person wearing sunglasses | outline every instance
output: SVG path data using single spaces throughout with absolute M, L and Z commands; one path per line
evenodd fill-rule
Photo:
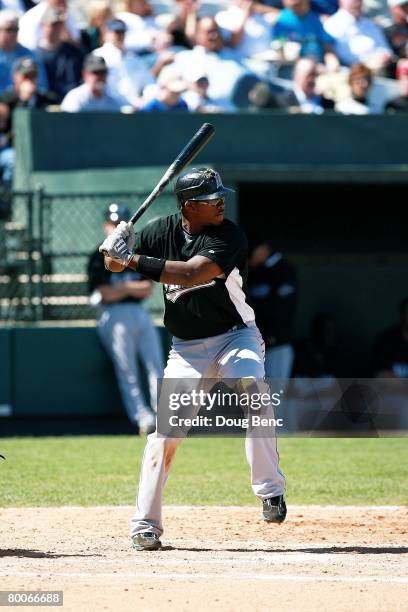
M 224 186 L 219 173 L 210 168 L 191 169 L 176 180 L 175 191 L 178 213 L 148 223 L 135 237 L 132 223 L 123 223 L 101 244 L 99 251 L 105 253 L 105 266 L 138 271 L 143 276 L 162 284 L 165 304 L 164 325 L 174 338 L 164 374 L 162 390 L 159 401 L 156 432 L 149 435 L 144 453 L 135 515 L 131 523 L 132 544 L 137 551 L 155 550 L 161 547 L 162 523 L 162 493 L 174 455 L 183 437 L 161 431 L 160 422 L 170 405 L 163 389 L 173 383 L 182 388 L 188 388 L 192 378 L 199 385 L 210 385 L 213 378 L 223 384 L 262 386 L 264 377 L 264 346 L 247 293 L 247 241 L 244 232 L 234 223 L 225 217 L 226 198 L 231 189 Z M 250 435 L 246 433 L 246 455 L 250 465 L 253 492 L 263 503 L 263 517 L 266 522 L 282 523 L 287 515 L 284 497 L 285 480 L 280 468 L 275 435 Z M 200 406 L 192 404 L 186 409 L 192 420 L 198 413 Z

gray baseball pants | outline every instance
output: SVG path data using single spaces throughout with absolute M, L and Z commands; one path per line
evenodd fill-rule
M 151 411 L 147 404 L 141 389 L 138 357 L 140 357 L 147 374 L 151 407 L 155 412 L 157 404 L 157 379 L 162 376 L 163 368 L 162 352 L 158 335 L 149 315 L 140 303 L 123 302 L 103 307 L 99 314 L 97 321 L 97 328 L 98 334 L 105 348 L 112 360 L 121 397 L 130 421 L 137 426 L 140 416 Z
M 248 327 L 208 338 L 185 341 L 174 337 L 164 377 L 176 379 L 187 378 L 210 378 L 237 379 L 245 377 L 264 378 L 264 345 L 260 332 L 254 323 L 247 323 Z M 153 531 L 159 536 L 163 533 L 162 516 L 162 491 L 167 480 L 171 464 L 177 449 L 183 438 L 161 438 L 155 432 L 148 436 L 142 463 L 135 515 L 131 522 L 131 535 L 145 531 Z M 275 437 L 251 437 L 247 436 L 245 444 L 247 460 L 251 469 L 251 481 L 254 494 L 261 500 L 283 494 L 285 486 L 284 476 L 279 467 L 279 458 Z

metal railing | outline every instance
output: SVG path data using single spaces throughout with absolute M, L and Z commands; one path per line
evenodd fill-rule
M 51 194 L 40 188 L 34 191 L 16 191 L 11 194 L 12 206 L 12 220 L 0 221 L 0 323 L 49 321 L 90 320 L 95 318 L 95 309 L 89 303 L 87 268 L 90 255 L 103 240 L 103 214 L 109 202 L 118 201 L 126 205 L 133 212 L 148 194 L 142 191 L 102 193 L 71 193 Z M 157 293 L 150 301 L 150 310 L 159 317 L 161 310 L 161 301 Z

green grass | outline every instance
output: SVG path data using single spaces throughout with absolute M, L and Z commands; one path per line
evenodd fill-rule
M 0 453 L 6 456 L 6 461 L 0 460 L 0 493 L 2 506 L 88 505 L 134 504 L 140 462 L 145 440 L 128 436 L 102 436 L 98 437 L 12 438 L 0 440 Z M 394 439 L 281 439 L 280 444 L 281 465 L 287 477 L 287 498 L 289 503 L 306 504 L 408 504 L 408 439 Z M 189 439 L 184 442 L 177 454 L 165 494 L 165 504 L 236 505 L 256 503 L 249 484 L 249 470 L 245 459 L 243 439 Z

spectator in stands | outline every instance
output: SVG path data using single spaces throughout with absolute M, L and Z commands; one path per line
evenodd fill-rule
M 64 41 L 63 37 L 63 33 L 65 25 L 66 14 L 57 9 L 48 7 L 42 19 L 42 36 L 37 50 L 37 54 L 44 64 L 46 71 L 50 90 L 56 94 L 57 102 L 60 103 L 67 93 L 72 89 L 78 86 L 82 81 L 82 70 L 84 58 L 84 53 L 75 45 Z
M 275 95 L 277 108 L 284 108 L 291 112 L 300 112 L 308 114 L 321 114 L 325 112 L 334 110 L 334 102 L 316 92 L 317 64 L 312 58 L 301 58 L 296 63 L 294 68 L 293 89 Z
M 402 112 L 407 114 L 408 110 L 408 59 L 401 59 L 398 63 L 396 72 L 397 78 L 399 82 L 400 88 L 400 96 L 397 97 L 389 101 L 386 105 L 386 111 L 390 113 Z
M 265 377 L 286 379 L 290 377 L 294 354 L 292 344 L 292 338 L 297 299 L 297 283 L 296 272 L 293 265 L 289 263 L 271 242 L 263 242 L 256 245 L 249 257 L 248 291 L 255 311 L 256 321 L 265 342 L 266 351 L 265 356 Z
M 0 103 L 0 220 L 9 219 L 11 212 L 11 199 L 10 195 L 12 188 L 15 160 L 15 151 L 12 145 L 12 135 L 10 129 L 10 118 L 11 112 L 8 104 Z
M 81 30 L 81 46 L 89 53 L 98 48 L 103 44 L 103 37 L 106 23 L 114 17 L 113 12 L 109 0 L 92 0 L 86 4 L 86 10 L 88 18 L 88 25 L 85 29 Z
M 167 27 L 167 32 L 171 35 L 173 47 L 183 47 L 189 49 L 193 48 L 198 16 L 197 14 L 200 4 L 199 0 L 175 0 L 175 15 L 170 18 Z
M 22 16 L 20 20 L 20 28 L 18 40 L 24 46 L 32 50 L 37 49 L 42 33 L 41 23 L 45 12 L 48 7 L 57 9 L 67 13 L 67 17 L 63 36 L 65 41 L 72 42 L 78 42 L 80 38 L 80 33 L 74 19 L 73 15 L 68 9 L 68 0 L 41 0 L 38 4 Z
M 118 4 L 118 11 L 115 16 L 125 22 L 127 26 L 127 31 L 125 43 L 127 48 L 139 52 L 144 52 L 161 51 L 169 47 L 172 42 L 172 38 L 170 34 L 166 32 L 153 15 L 153 10 L 150 4 L 147 0 L 121 0 Z
M 386 331 L 378 337 L 374 344 L 372 368 L 374 376 L 381 378 L 408 378 L 408 297 L 400 302 L 399 315 L 399 321 L 398 325 Z
M 350 96 L 340 101 L 336 104 L 336 111 L 345 114 L 355 114 L 360 115 L 378 113 L 384 112 L 382 108 L 375 104 L 370 103 L 369 98 L 369 93 L 373 79 L 371 70 L 363 64 L 353 64 L 350 69 L 349 76 Z
M 333 52 L 333 38 L 324 30 L 318 14 L 311 8 L 309 0 L 283 0 L 284 8 L 275 24 L 273 28 L 273 39 L 281 42 L 285 52 L 285 56 L 288 56 L 287 47 L 297 45 L 298 51 L 298 56 L 312 58 L 318 63 L 325 63 L 330 70 L 335 70 L 338 66 L 338 61 L 336 56 Z M 297 59 L 294 55 L 293 60 Z
M 157 408 L 157 379 L 162 376 L 163 368 L 162 352 L 157 332 L 148 314 L 142 305 L 142 301 L 152 293 L 152 282 L 129 269 L 120 273 L 113 273 L 105 269 L 102 257 L 98 250 L 91 255 L 88 265 L 89 288 L 91 295 L 91 304 L 98 308 L 97 331 L 101 341 L 113 363 L 122 400 L 130 421 L 139 428 L 139 433 L 149 433 L 155 429 L 155 418 L 153 413 Z M 110 204 L 105 214 L 104 232 L 107 237 L 122 220 L 129 221 L 130 211 L 122 204 Z M 148 378 L 150 395 L 150 408 L 144 398 L 141 390 L 140 375 L 137 360 L 141 359 Z
M 248 58 L 269 49 L 272 40 L 271 29 L 271 25 L 265 16 L 267 14 L 261 11 L 262 4 L 249 0 L 233 0 L 230 5 L 226 10 L 219 11 L 216 15 L 216 21 L 221 30 L 228 32 L 230 46 L 234 48 L 237 54 L 241 58 Z M 280 11 L 276 9 L 276 17 Z
M 145 87 L 154 82 L 152 74 L 143 59 L 125 48 L 125 36 L 127 28 L 126 24 L 121 20 L 116 18 L 107 22 L 103 46 L 95 50 L 93 54 L 104 58 L 109 71 L 108 80 L 108 85 L 110 93 L 114 95 L 116 91 L 133 106 L 140 106 L 142 93 Z
M 2 175 L 2 182 L 5 189 L 7 190 L 11 188 L 14 169 L 15 155 L 12 136 L 12 121 L 14 108 L 24 108 L 41 109 L 46 107 L 55 103 L 55 95 L 49 92 L 39 90 L 39 70 L 38 65 L 32 57 L 27 56 L 17 60 L 13 69 L 13 87 L 6 90 L 0 94 L 1 124 L 0 128 L 2 145 L 0 151 L 0 168 Z
M 313 319 L 311 323 L 311 332 L 310 337 L 302 340 L 295 343 L 295 356 L 292 374 L 295 377 L 320 378 L 331 379 L 345 377 L 347 373 L 346 359 L 342 352 L 338 346 L 336 324 L 334 317 L 329 314 L 319 313 Z
M 30 57 L 37 59 L 34 53 L 17 42 L 17 37 L 19 28 L 18 21 L 18 14 L 10 10 L 2 10 L 0 13 L 0 92 L 12 86 L 13 82 L 12 75 L 13 66 L 17 59 L 24 57 Z M 39 84 L 42 89 L 47 89 L 48 83 L 44 67 L 41 61 L 38 61 L 39 71 Z
M 408 0 L 388 0 L 392 19 L 392 23 L 383 30 L 390 46 L 394 54 L 394 60 L 398 61 L 398 59 L 404 58 L 408 58 Z M 393 62 L 392 70 L 390 76 L 395 78 L 395 69 L 396 63 Z
M 362 0 L 340 0 L 340 9 L 325 21 L 324 26 L 326 31 L 334 40 L 334 51 L 343 65 L 350 66 L 356 63 L 363 63 L 376 73 L 383 71 L 389 64 L 392 58 L 392 52 L 382 31 L 374 22 L 362 15 Z
M 193 65 L 187 76 L 187 83 L 188 87 L 187 91 L 183 93 L 183 98 L 186 102 L 190 111 L 199 112 L 222 112 L 222 108 L 218 107 L 208 95 L 209 81 L 207 75 L 198 69 L 197 71 Z
M 245 78 L 249 71 L 240 63 L 235 52 L 225 47 L 221 35 L 219 28 L 214 18 L 205 16 L 198 20 L 194 49 L 181 51 L 175 55 L 174 64 L 184 79 L 188 81 L 188 76 L 192 66 L 206 75 L 209 81 L 208 95 L 216 105 L 226 110 L 235 110 L 238 97 L 247 98 L 247 94 L 244 90 L 246 86 Z
M 156 95 L 141 107 L 140 111 L 157 111 L 161 112 L 168 111 L 188 111 L 188 104 L 181 98 L 181 94 L 187 90 L 188 85 L 174 69 L 171 65 L 161 71 L 158 80 L 158 90 Z
M 81 112 L 100 111 L 111 112 L 120 111 L 123 107 L 127 105 L 127 101 L 119 97 L 110 95 L 107 91 L 107 85 L 108 71 L 104 58 L 91 54 L 85 58 L 83 74 L 84 83 L 70 91 L 63 100 L 61 106 L 61 111 L 72 112 Z

